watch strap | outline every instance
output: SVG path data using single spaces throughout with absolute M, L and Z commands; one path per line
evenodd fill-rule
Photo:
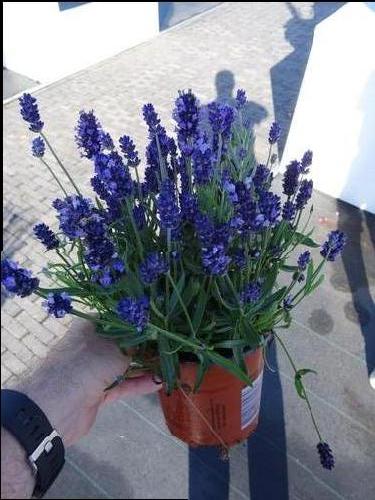
M 65 454 L 64 446 L 61 438 L 58 434 L 52 427 L 48 419 L 40 407 L 24 394 L 20 392 L 3 388 L 1 391 L 1 425 L 13 435 L 25 450 L 29 462 L 36 476 L 36 485 L 33 495 L 40 498 L 48 489 L 57 477 L 65 462 L 64 458 Z

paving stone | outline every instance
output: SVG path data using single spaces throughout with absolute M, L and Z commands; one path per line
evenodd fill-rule
M 18 321 L 22 322 L 27 328 L 30 331 L 42 342 L 47 345 L 54 340 L 55 336 L 41 324 L 33 318 L 24 310 L 18 317 Z
M 24 344 L 39 358 L 43 358 L 46 357 L 49 351 L 49 348 L 44 344 L 35 336 L 32 334 L 28 334 L 23 340 Z
M 11 373 L 2 363 L 1 368 L 1 386 L 7 382 L 11 376 Z
M 18 357 L 21 361 L 27 365 L 31 360 L 33 356 L 32 352 L 26 347 L 24 343 L 13 336 L 12 332 L 4 328 L 2 331 L 2 342 L 8 350 Z
M 19 375 L 26 371 L 27 367 L 22 361 L 20 361 L 19 357 L 12 354 L 11 352 L 7 351 L 2 356 L 2 363 L 4 363 L 5 367 L 13 374 Z
M 2 325 L 5 325 L 8 331 L 10 331 L 14 337 L 18 339 L 22 339 L 28 332 L 28 331 L 23 324 L 18 321 L 14 318 L 8 315 L 7 310 L 6 312 L 5 307 L 2 311 Z

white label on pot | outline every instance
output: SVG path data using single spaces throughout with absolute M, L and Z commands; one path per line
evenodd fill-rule
M 253 385 L 251 387 L 247 386 L 241 392 L 241 430 L 245 429 L 249 425 L 250 425 L 257 416 L 259 412 L 261 395 L 262 381 L 263 373 L 263 369 L 259 376 L 253 381 Z

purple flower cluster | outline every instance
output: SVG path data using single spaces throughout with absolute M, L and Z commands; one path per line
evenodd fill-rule
M 107 235 L 107 229 L 105 221 L 102 216 L 97 213 L 93 212 L 91 216 L 81 222 L 81 226 L 84 232 L 84 241 L 85 251 L 84 255 L 86 263 L 93 272 L 92 281 L 100 283 L 103 287 L 107 287 L 118 281 L 125 272 L 125 266 L 123 261 L 119 258 L 114 245 Z
M 114 144 L 112 139 L 109 133 L 107 133 L 101 129 L 99 129 L 99 139 L 101 150 L 105 150 L 112 151 L 114 148 Z
M 101 128 L 100 124 L 92 111 L 86 112 L 81 110 L 76 128 L 76 134 L 75 138 L 78 146 L 81 151 L 82 156 L 90 159 L 92 158 L 101 151 Z
M 247 101 L 246 93 L 244 89 L 238 89 L 236 94 L 236 98 L 235 99 L 236 103 L 235 105 L 237 110 L 241 110 L 245 105 Z
M 272 181 L 272 175 L 270 169 L 268 169 L 265 165 L 259 164 L 256 169 L 254 175 L 252 179 L 254 185 L 257 190 L 261 190 L 262 189 L 268 184 Z
M 21 297 L 25 297 L 33 293 L 39 287 L 39 279 L 32 276 L 32 272 L 24 268 L 19 267 L 17 263 L 12 261 L 9 259 L 4 259 L 1 263 L 1 281 L 3 285 L 8 291 Z
M 198 202 L 196 194 L 191 194 L 186 191 L 182 191 L 179 198 L 181 210 L 181 215 L 182 219 L 193 223 L 196 218 L 198 211 Z
M 140 161 L 137 150 L 135 149 L 135 145 L 132 139 L 129 136 L 125 135 L 120 137 L 119 141 L 120 145 L 120 149 L 124 155 L 124 156 L 127 161 L 127 167 L 132 168 L 139 166 Z
M 278 139 L 279 140 L 281 132 L 281 129 L 277 122 L 273 122 L 270 128 L 268 141 L 271 145 L 277 143 Z
M 309 172 L 309 166 L 311 166 L 313 157 L 313 154 L 311 150 L 309 150 L 305 152 L 301 160 L 301 173 L 306 174 Z
M 238 197 L 236 191 L 236 187 L 233 181 L 230 176 L 228 170 L 224 170 L 222 177 L 222 186 L 228 197 L 231 202 L 234 203 L 238 202 Z
M 220 276 L 226 274 L 228 269 L 229 264 L 231 261 L 230 257 L 225 254 L 225 248 L 223 244 L 216 244 L 209 247 L 202 247 L 202 260 L 203 266 L 207 274 L 212 275 Z
M 289 197 L 294 195 L 296 191 L 298 186 L 299 176 L 301 171 L 301 167 L 298 161 L 294 160 L 287 166 L 283 178 L 283 193 Z
M 213 133 L 213 150 L 216 152 L 218 148 L 219 140 L 220 136 L 222 140 L 222 150 L 225 151 L 225 145 L 230 136 L 231 128 L 234 121 L 235 116 L 234 109 L 230 106 L 216 102 L 213 102 L 208 105 L 208 114 L 209 122 L 211 126 Z
M 296 208 L 295 204 L 292 201 L 288 200 L 284 203 L 282 211 L 282 219 L 289 222 L 292 221 L 296 213 Z
M 48 312 L 48 314 L 53 315 L 57 318 L 63 318 L 66 314 L 71 312 L 73 309 L 71 303 L 71 297 L 65 292 L 60 293 L 57 292 L 53 293 L 48 293 L 47 300 L 43 302 L 43 306 L 45 307 Z
M 313 181 L 304 179 L 301 183 L 300 186 L 298 193 L 296 197 L 296 201 L 295 205 L 297 210 L 302 210 L 306 205 L 312 195 L 313 185 Z
M 244 304 L 248 304 L 258 302 L 261 296 L 261 286 L 259 282 L 260 281 L 254 281 L 249 283 L 248 283 L 244 288 L 240 295 L 241 301 Z
M 58 213 L 57 217 L 60 223 L 60 228 L 63 233 L 71 239 L 79 238 L 85 235 L 84 229 L 82 226 L 84 219 L 89 218 L 92 214 L 93 206 L 91 200 L 77 195 L 71 195 L 62 200 L 57 198 L 52 204 Z
M 189 89 L 188 92 L 179 92 L 179 96 L 176 100 L 175 104 L 175 108 L 173 112 L 173 117 L 176 122 L 177 126 L 176 128 L 179 146 L 181 150 L 186 156 L 190 156 L 192 152 L 192 143 L 196 137 L 198 132 L 199 118 L 199 103 L 195 95 Z
M 195 182 L 199 185 L 206 184 L 211 180 L 213 172 L 214 164 L 214 157 L 207 134 L 203 133 L 202 132 L 196 140 L 194 144 L 192 156 L 192 162 Z
M 168 179 L 165 179 L 162 184 L 158 200 L 157 201 L 157 210 L 159 215 L 160 223 L 160 227 L 163 229 L 175 229 L 179 226 L 180 220 L 180 215 L 177 203 L 174 186 L 172 182 Z
M 114 151 L 108 154 L 100 153 L 95 156 L 94 165 L 95 163 L 95 173 L 100 180 L 105 191 L 114 199 L 121 200 L 127 197 L 133 193 L 133 182 L 129 170 L 124 164 L 120 155 Z
M 299 270 L 301 271 L 305 270 L 307 266 L 310 261 L 311 257 L 311 255 L 309 251 L 306 251 L 301 254 L 300 255 L 297 262 Z
M 160 126 L 160 120 L 155 110 L 154 106 L 150 103 L 144 105 L 142 109 L 143 113 L 143 117 L 148 127 L 150 138 L 153 137 L 154 134 L 159 132 Z
M 142 332 L 148 322 L 149 316 L 149 300 L 147 296 L 144 296 L 139 299 L 128 297 L 121 299 L 118 303 L 117 307 L 117 311 L 119 315 L 123 320 L 136 327 L 138 332 Z
M 281 211 L 280 203 L 280 197 L 277 195 L 269 191 L 262 191 L 259 196 L 258 206 L 260 213 L 263 218 L 262 227 L 268 227 L 272 226 L 276 223 Z
M 162 253 L 158 252 L 154 252 L 147 255 L 146 259 L 140 264 L 139 268 L 140 274 L 142 279 L 145 284 L 149 285 L 156 281 L 160 275 L 167 273 L 169 267 L 166 259 Z
M 44 140 L 40 137 L 37 137 L 33 139 L 32 144 L 32 148 L 31 146 L 33 156 L 35 157 L 39 157 L 40 158 L 44 156 L 45 150 L 45 144 Z
M 19 99 L 20 109 L 21 115 L 24 120 L 29 123 L 29 130 L 37 133 L 41 131 L 44 125 L 40 118 L 37 102 L 36 98 L 31 96 L 29 93 L 24 93 Z
M 231 254 L 231 259 L 234 265 L 240 269 L 242 269 L 245 267 L 247 262 L 246 261 L 245 253 L 243 249 L 236 249 L 232 255 Z
M 143 115 L 148 127 L 150 141 L 146 149 L 146 154 L 147 166 L 145 170 L 145 184 L 148 192 L 157 193 L 160 187 L 162 176 L 161 174 L 162 170 L 168 171 L 168 156 L 170 156 L 174 162 L 177 152 L 176 146 L 173 139 L 167 136 L 165 129 L 161 125 L 157 114 L 152 104 L 146 104 L 143 108 Z M 173 173 L 173 171 L 168 173 Z
M 59 241 L 53 231 L 44 223 L 41 223 L 34 226 L 33 230 L 36 237 L 40 240 L 47 250 L 51 250 L 59 247 Z
M 333 454 L 331 449 L 328 443 L 324 442 L 319 442 L 317 446 L 318 453 L 320 457 L 320 460 L 322 467 L 330 470 L 334 468 L 335 462 Z
M 327 241 L 322 245 L 320 253 L 325 258 L 329 261 L 334 261 L 339 256 L 343 249 L 345 245 L 347 240 L 347 236 L 342 232 L 338 230 L 334 230 L 336 231 L 331 231 L 328 235 Z

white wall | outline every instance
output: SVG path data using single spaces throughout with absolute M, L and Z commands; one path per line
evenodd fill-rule
M 283 169 L 291 159 L 300 158 L 306 149 L 311 149 L 315 155 L 311 171 L 315 189 L 375 213 L 375 16 L 374 5 L 350 2 L 316 27 L 311 51 L 282 160 Z
M 3 2 L 4 51 L 4 64 L 8 69 L 18 72 L 42 83 L 48 83 L 77 71 L 151 38 L 159 32 L 158 11 L 158 2 L 91 2 L 63 11 L 59 10 L 58 2 Z

